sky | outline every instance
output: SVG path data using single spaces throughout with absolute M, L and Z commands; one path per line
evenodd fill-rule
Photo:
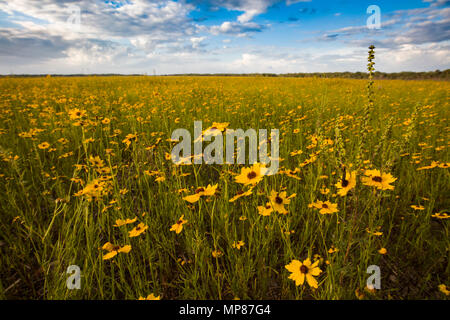
M 206 1 L 194 0 L 125 0 L 119 1 L 89 0 L 0 0 L 0 74 L 71 74 L 110 73 L 133 74 L 226 73 L 273 73 L 366 71 L 367 47 L 373 43 L 376 47 L 376 70 L 386 72 L 446 70 L 450 67 L 450 0 L 385 0 L 381 1 L 311 0 L 210 0 Z

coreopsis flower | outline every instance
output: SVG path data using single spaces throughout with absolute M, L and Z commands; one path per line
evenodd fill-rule
M 366 175 L 366 177 L 362 177 L 362 181 L 364 185 L 372 186 L 378 188 L 376 189 L 385 190 L 393 190 L 395 186 L 389 185 L 398 179 L 394 177 L 389 173 L 381 173 L 379 170 L 375 169 L 373 170 L 366 170 L 364 174 Z
M 450 215 L 444 212 L 442 213 L 436 213 L 432 215 L 432 217 L 440 219 L 446 219 L 450 218 Z
M 284 206 L 289 204 L 290 203 L 290 199 L 296 195 L 297 194 L 294 194 L 288 197 L 286 191 L 281 192 L 277 192 L 273 190 L 272 189 L 270 197 L 270 201 L 272 206 L 275 211 L 281 214 L 287 214 L 288 212 L 285 208 Z
M 385 249 L 384 247 L 379 250 L 378 251 L 380 254 L 385 255 L 387 253 L 387 249 Z
M 89 161 L 90 162 L 92 166 L 99 168 L 104 167 L 104 161 L 98 156 L 92 157 L 94 156 L 90 156 Z
M 410 207 L 415 210 L 424 210 L 425 208 L 424 206 L 416 205 L 411 205 Z
M 258 211 L 259 214 L 263 216 L 270 216 L 270 214 L 274 211 L 272 206 L 270 202 L 267 202 L 265 206 L 259 206 L 257 207 Z
M 290 156 L 294 156 L 302 154 L 304 152 L 301 150 L 298 150 L 290 152 Z
M 247 168 L 243 168 L 241 169 L 241 173 L 237 176 L 235 177 L 235 181 L 238 183 L 246 185 L 255 185 L 260 182 L 267 171 L 267 169 L 264 165 L 259 163 L 255 163 L 252 167 Z
M 335 185 L 338 189 L 337 194 L 341 196 L 346 196 L 348 192 L 356 186 L 356 171 L 351 171 L 353 172 L 345 172 L 341 181 L 337 182 Z
M 137 217 L 133 218 L 135 219 L 127 219 L 123 220 L 121 219 L 117 219 L 115 222 L 116 224 L 112 226 L 117 227 L 118 227 L 129 224 L 133 223 L 137 221 Z
M 325 202 L 319 200 L 315 202 L 308 205 L 309 208 L 313 208 L 319 209 L 319 213 L 322 214 L 331 214 L 337 212 L 338 212 L 337 205 L 338 204 L 334 204 L 329 201 L 325 201 Z
M 301 180 L 301 178 L 296 175 L 296 173 L 300 172 L 300 168 L 296 168 L 293 170 L 288 170 L 290 169 L 284 170 L 279 171 L 280 174 L 284 174 L 288 176 L 289 177 L 299 180 Z
M 114 245 L 109 242 L 108 242 L 104 244 L 102 248 L 104 250 L 109 251 L 109 253 L 108 253 L 103 256 L 103 260 L 107 260 L 112 258 L 118 254 L 119 253 L 129 253 L 131 250 L 131 245 L 126 245 L 122 247 L 118 245 Z
M 213 196 L 215 193 L 218 186 L 218 184 L 216 184 L 212 186 L 209 183 L 208 186 L 206 188 L 202 187 L 197 188 L 194 194 L 189 196 L 183 197 L 183 200 L 193 203 L 197 202 L 200 198 L 202 196 Z
M 73 109 L 68 111 L 70 119 L 71 120 L 76 120 L 80 119 L 85 116 L 87 112 L 85 110 L 81 110 L 77 108 Z
M 189 221 L 184 219 L 184 215 L 182 215 L 176 223 L 172 225 L 170 231 L 175 231 L 177 235 L 178 234 L 182 231 L 183 227 L 183 224 L 187 223 Z
M 251 195 L 253 190 L 253 188 L 250 188 L 250 189 L 244 192 L 245 191 L 238 191 L 236 195 L 232 198 L 228 201 L 230 202 L 233 202 L 242 197 Z
M 235 242 L 237 241 L 233 242 L 232 247 L 238 249 L 239 251 L 241 247 L 245 245 L 245 242 L 241 240 L 237 242 Z
M 76 196 L 80 196 L 84 195 L 87 197 L 88 201 L 97 200 L 103 196 L 104 194 L 108 193 L 108 183 L 104 181 L 101 181 L 101 179 L 94 179 L 79 192 L 74 195 Z
M 166 179 L 164 175 L 160 175 L 162 176 L 157 176 L 159 177 L 155 178 L 155 182 L 164 182 Z
M 319 276 L 322 271 L 318 266 L 320 259 L 311 264 L 311 260 L 308 258 L 302 262 L 298 260 L 292 260 L 290 264 L 286 265 L 285 267 L 291 274 L 288 278 L 295 281 L 296 286 L 303 285 L 306 277 L 307 284 L 314 288 L 318 288 L 318 281 L 313 277 Z
M 212 186 L 209 183 L 208 185 L 203 191 L 199 191 L 201 192 L 203 196 L 213 196 L 217 190 L 218 184 L 216 184 Z
M 127 134 L 125 138 L 122 142 L 126 144 L 128 148 L 132 142 L 136 142 L 137 140 L 137 134 L 133 134 L 129 133 L 131 134 Z
M 443 169 L 447 168 L 450 168 L 450 162 L 445 162 L 447 163 L 439 163 L 438 166 L 440 168 L 445 168 Z
M 140 235 L 148 229 L 148 226 L 143 223 L 139 223 L 137 226 L 130 231 L 129 232 L 129 237 L 136 237 Z
M 450 292 L 447 288 L 445 284 L 440 284 L 438 287 L 440 291 L 446 295 L 447 297 L 450 293 Z
M 223 252 L 222 251 L 217 249 L 217 250 L 212 251 L 212 256 L 215 258 L 221 258 L 219 257 L 223 256 Z
M 228 122 L 224 123 L 213 122 L 213 124 L 209 127 L 204 130 L 203 130 L 202 134 L 195 139 L 194 142 L 202 141 L 205 137 L 214 136 L 216 136 L 223 133 L 222 132 L 229 126 L 229 123 Z
M 432 161 L 430 165 L 428 166 L 424 166 L 416 169 L 417 171 L 424 170 L 432 169 L 438 166 L 439 164 L 439 162 L 437 161 Z
M 42 142 L 42 143 L 38 145 L 39 150 L 40 149 L 44 149 L 42 150 L 47 149 L 51 146 L 50 145 L 48 142 Z
M 329 254 L 332 254 L 339 251 L 339 249 L 333 246 L 332 245 L 328 251 Z
M 159 300 L 161 299 L 160 296 L 156 296 L 152 293 L 150 294 L 146 297 L 144 297 L 140 296 L 138 300 Z
M 366 232 L 375 236 L 380 236 L 384 233 L 383 232 L 377 231 L 372 231 L 367 228 L 366 227 Z

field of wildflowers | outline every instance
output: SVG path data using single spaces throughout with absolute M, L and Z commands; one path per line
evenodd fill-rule
M 220 77 L 142 77 L 0 78 L 0 298 L 66 299 L 445 299 L 449 293 L 449 209 L 449 82 L 384 80 L 372 82 L 361 80 L 308 78 Z M 265 166 L 259 163 L 240 165 L 173 164 L 171 134 L 177 127 L 192 130 L 194 121 L 202 121 L 204 128 L 280 129 L 279 171 L 273 175 L 264 175 Z M 72 265 L 80 266 L 81 286 L 79 290 L 69 290 L 66 269 Z M 379 266 L 381 280 L 379 289 L 367 285 L 367 267 Z

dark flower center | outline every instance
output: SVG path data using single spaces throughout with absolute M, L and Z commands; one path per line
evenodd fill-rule
M 120 246 L 116 245 L 114 246 L 113 246 L 112 250 L 114 251 L 118 251 L 120 248 Z
M 347 187 L 349 183 L 349 181 L 344 179 L 343 179 L 341 184 L 343 187 Z
M 275 202 L 278 204 L 282 204 L 283 203 L 283 199 L 281 197 L 277 196 L 275 199 Z
M 249 179 L 253 179 L 257 176 L 256 172 L 252 171 L 249 173 L 248 172 L 247 178 Z
M 300 272 L 304 274 L 307 274 L 308 272 L 308 267 L 307 267 L 304 265 L 303 264 L 300 268 Z
M 195 193 L 199 193 L 204 191 L 206 190 L 202 187 L 201 187 L 197 189 L 196 189 Z
M 322 204 L 322 208 L 328 208 L 328 205 L 324 203 Z
M 380 183 L 382 182 L 382 178 L 380 176 L 376 176 L 371 179 L 374 181 Z

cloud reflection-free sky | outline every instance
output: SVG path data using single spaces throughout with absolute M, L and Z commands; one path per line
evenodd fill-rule
M 377 48 L 376 69 L 385 72 L 442 70 L 450 67 L 450 1 L 442 0 L 375 1 L 265 0 L 212 0 L 208 1 L 192 0 L 168 1 L 146 0 L 103 1 L 91 0 L 0 0 L 0 74 L 93 73 L 132 73 L 163 74 L 186 73 L 264 73 L 365 71 L 367 46 L 374 43 Z M 370 15 L 366 9 L 371 5 L 378 5 L 381 11 L 381 29 L 368 29 L 366 23 Z M 78 9 L 80 13 L 79 26 L 73 24 Z

